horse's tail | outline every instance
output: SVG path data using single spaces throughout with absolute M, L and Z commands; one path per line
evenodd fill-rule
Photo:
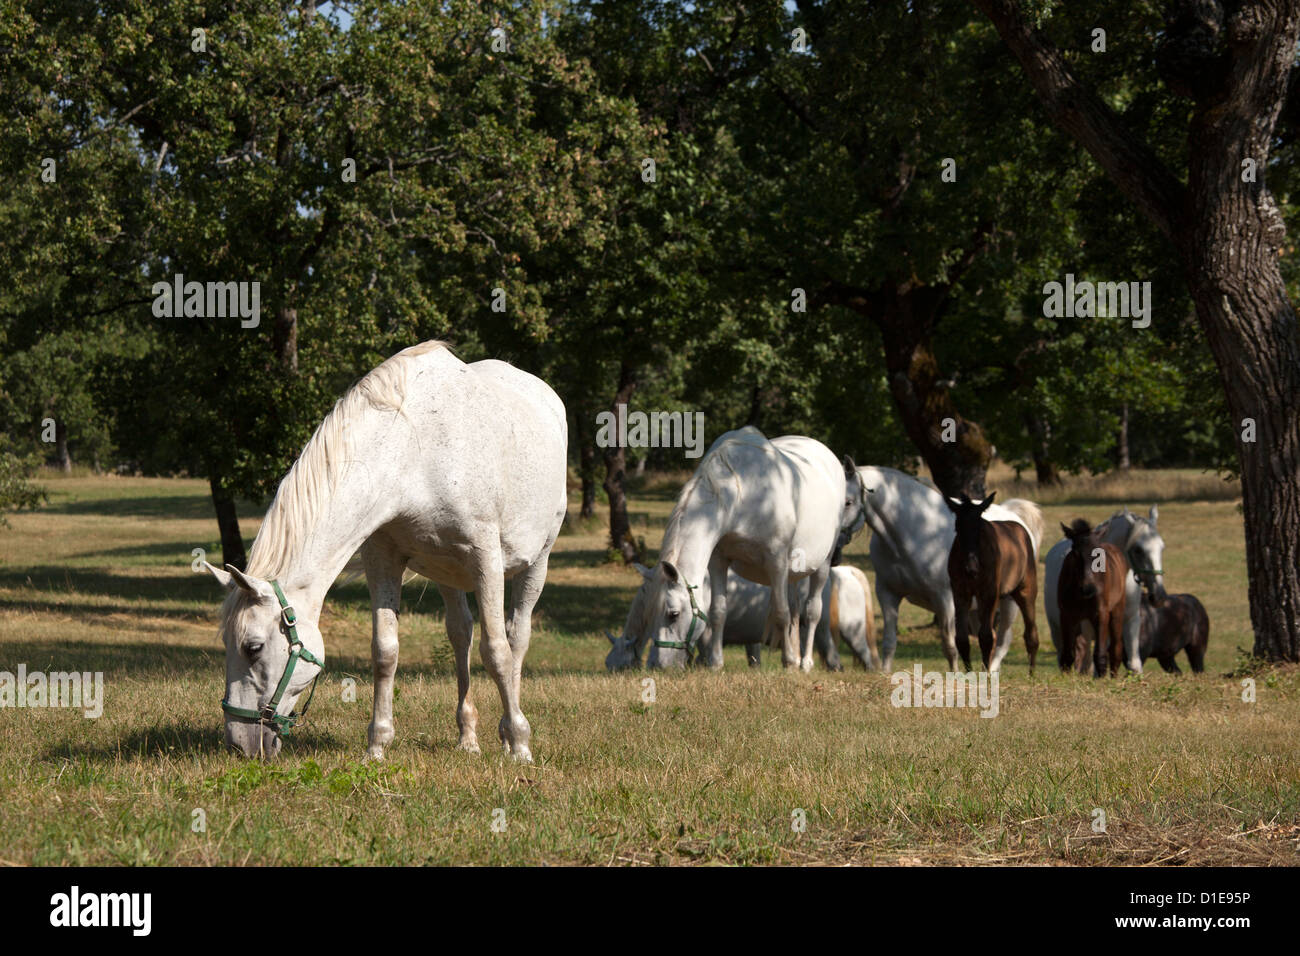
M 1029 530 L 1033 546 L 1035 561 L 1040 553 L 1040 546 L 1044 528 L 1044 522 L 1041 510 L 1036 504 L 1026 499 L 1010 499 L 1003 504 L 1008 510 L 1016 514 Z

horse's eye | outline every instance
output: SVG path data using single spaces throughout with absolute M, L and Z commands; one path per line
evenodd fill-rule
M 245 645 L 245 651 L 248 657 L 252 658 L 257 656 L 263 648 L 264 644 L 261 642 L 253 642 Z
M 667 612 L 667 619 L 669 622 L 673 622 L 677 620 L 679 616 L 680 612 L 676 610 L 671 610 Z

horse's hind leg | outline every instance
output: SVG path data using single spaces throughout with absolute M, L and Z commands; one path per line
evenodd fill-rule
M 1012 594 L 1012 600 L 1019 609 L 1024 622 L 1024 641 L 1029 662 L 1029 672 L 1031 676 L 1035 673 L 1036 657 L 1039 646 L 1039 636 L 1036 624 L 1034 600 L 1036 596 L 1030 588 L 1023 586 Z M 1006 641 L 1009 646 L 1011 636 L 1008 630 Z
M 804 672 L 810 672 L 813 668 L 813 647 L 816 635 L 823 613 L 823 590 L 830 573 L 830 566 L 828 562 L 819 567 L 809 576 L 807 600 L 800 609 L 801 656 L 800 667 Z M 838 665 L 838 651 L 834 646 L 838 640 L 838 635 L 829 634 L 829 642 Z M 831 669 L 842 669 L 838 667 Z
M 1157 659 L 1165 673 L 1178 674 L 1182 673 L 1177 663 L 1175 657 L 1172 655 L 1160 656 Z
M 482 636 L 480 642 L 480 652 L 485 668 L 496 684 L 503 707 L 503 714 L 499 726 L 499 737 L 505 750 L 517 759 L 528 763 L 532 760 L 530 746 L 531 729 L 520 708 L 515 675 L 515 660 L 507 634 L 504 610 L 504 579 L 500 568 L 499 545 L 495 560 L 488 558 L 479 569 L 476 591 L 481 618 Z
M 748 665 L 752 668 L 761 668 L 761 643 L 750 643 L 745 645 L 746 658 Z
M 372 539 L 363 546 L 362 554 L 372 606 L 372 668 L 374 684 L 371 722 L 368 728 L 368 759 L 383 759 L 385 747 L 393 741 L 395 734 L 392 711 L 394 678 L 399 657 L 398 626 L 401 582 L 406 562 L 383 542 Z
M 533 611 L 543 589 L 548 568 L 549 551 L 511 581 L 511 615 L 506 624 L 507 639 L 513 655 L 513 683 L 515 695 L 519 700 L 522 668 L 531 638 L 531 619 Z
M 1009 649 L 1011 643 L 1015 618 L 1015 610 L 1018 605 L 1015 595 L 1006 595 L 999 600 L 997 606 L 997 636 L 990 666 L 990 672 L 998 671 Z
M 439 586 L 446 610 L 446 625 L 448 637 L 454 651 L 458 688 L 457 724 L 459 731 L 458 748 L 473 753 L 480 752 L 476 734 L 478 715 L 470 693 L 470 657 L 473 634 L 473 619 L 465 593 L 449 587 Z

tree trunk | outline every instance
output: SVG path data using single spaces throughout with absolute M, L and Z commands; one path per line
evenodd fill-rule
M 1059 486 L 1063 484 L 1059 471 L 1050 458 L 1050 425 L 1038 415 L 1031 411 L 1026 413 L 1026 424 L 1030 439 L 1031 455 L 1035 468 L 1037 482 L 1039 487 Z
M 974 498 L 984 498 L 987 469 L 991 460 L 991 448 L 979 425 L 963 418 L 954 405 L 947 384 L 942 381 L 932 344 L 932 334 L 947 289 L 925 286 L 888 295 L 875 318 L 882 332 L 889 386 L 905 430 L 923 458 L 937 487 L 946 495 L 967 494 Z
M 1014 0 L 973 0 L 988 16 L 1021 65 L 1053 121 L 1087 149 L 1126 195 L 1173 241 L 1181 256 L 1198 317 L 1218 366 L 1237 439 L 1242 485 L 1250 605 L 1256 655 L 1276 661 L 1300 661 L 1300 414 L 1300 331 L 1278 267 L 1286 232 L 1276 204 L 1264 182 L 1275 125 L 1285 99 L 1300 29 L 1300 1 L 1175 5 L 1156 58 L 1169 89 L 1194 101 L 1187 138 L 1188 171 L 1185 189 L 1147 144 L 1136 138 L 1097 94 L 1076 78 L 1060 52 L 1022 18 Z
M 60 470 L 66 474 L 71 474 L 73 464 L 68 444 L 68 439 L 66 426 L 62 418 L 56 418 L 55 427 L 56 461 Z
M 625 489 L 626 465 L 625 449 L 615 436 L 614 444 L 604 449 L 605 475 L 603 486 L 607 494 L 610 508 L 610 545 L 622 555 L 626 564 L 638 559 L 638 551 L 631 537 Z M 620 366 L 619 385 L 610 409 L 617 419 L 620 405 L 627 405 L 637 386 L 629 364 L 624 360 Z
M 297 340 L 298 324 L 296 307 L 282 306 L 277 310 L 273 336 L 276 356 L 282 370 L 293 373 L 297 373 L 298 367 Z
M 222 554 L 222 565 L 229 564 L 241 570 L 246 568 L 246 554 L 239 526 L 234 497 L 222 488 L 218 478 L 214 477 L 210 479 L 210 487 L 221 538 Z
M 596 499 L 596 453 L 594 444 L 589 436 L 584 436 L 580 445 L 580 475 L 582 487 L 580 517 L 584 519 L 591 518 L 594 514 L 594 507 Z
M 1125 401 L 1122 405 L 1118 437 L 1117 462 L 1120 471 L 1130 471 L 1129 434 L 1129 404 Z

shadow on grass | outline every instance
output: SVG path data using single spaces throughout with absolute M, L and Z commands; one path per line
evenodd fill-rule
M 78 569 L 47 565 L 0 569 L 0 588 L 36 589 L 35 600 L 11 599 L 8 603 L 24 605 L 45 605 L 56 611 L 60 603 L 44 595 L 101 596 L 127 600 L 198 602 L 216 607 L 222 599 L 223 592 L 208 575 L 190 574 L 178 576 L 117 574 L 110 571 Z M 146 613 L 162 615 L 193 615 L 192 611 L 150 607 Z M 125 608 L 127 613 L 143 613 L 146 608 Z M 107 609 L 90 607 L 101 612 Z
M 127 756 L 146 758 L 173 758 L 179 755 L 218 755 L 230 753 L 225 744 L 222 725 L 218 717 L 210 724 L 197 725 L 173 723 L 137 731 L 117 740 L 91 745 L 54 745 L 42 753 L 42 760 L 82 759 L 93 762 L 101 762 Z M 292 755 L 297 751 L 342 750 L 348 745 L 332 734 L 319 732 L 304 728 L 285 739 L 281 755 Z
M 122 497 L 76 496 L 69 499 L 56 500 L 41 509 L 43 513 L 74 515 L 99 515 L 111 517 L 123 517 L 192 520 L 197 519 L 212 519 L 216 524 L 210 495 L 199 493 L 161 495 L 149 497 Z M 248 519 L 260 516 L 263 510 L 247 502 L 238 502 L 240 518 Z
M 118 644 L 73 640 L 32 641 L 24 642 L 6 641 L 0 645 L 0 669 L 13 671 L 20 662 L 30 671 L 101 672 L 107 677 L 129 676 L 134 679 L 147 675 L 165 674 L 218 673 L 224 669 L 224 648 L 214 639 L 211 649 L 162 643 L 128 643 Z

